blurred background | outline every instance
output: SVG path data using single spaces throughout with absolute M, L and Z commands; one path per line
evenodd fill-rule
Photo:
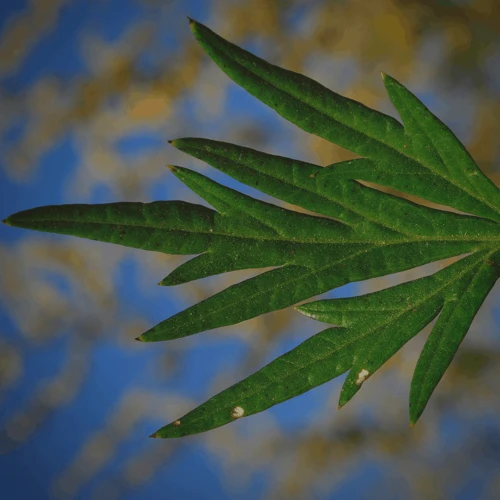
M 132 340 L 148 327 L 252 273 L 237 272 L 170 289 L 155 285 L 184 258 L 1 226 L 0 237 L 0 482 L 4 499 L 177 499 L 333 498 L 500 499 L 500 352 L 498 286 L 491 292 L 454 361 L 414 430 L 408 428 L 408 398 L 411 375 L 427 333 L 422 333 L 393 358 L 340 413 L 336 408 L 342 379 L 334 381 L 268 411 L 202 435 L 172 441 L 150 440 L 148 434 L 266 364 L 324 327 L 291 310 L 275 312 L 247 322 L 168 343 L 142 344 Z M 338 92 L 393 115 L 380 78 L 381 69 L 403 82 L 455 131 L 490 177 L 500 183 L 498 129 L 500 110 L 500 3 L 496 0 L 169 0 L 2 0 L 0 10 L 0 217 L 42 204 L 180 199 L 202 203 L 165 169 L 167 162 L 197 169 L 223 183 L 263 199 L 267 199 L 169 146 L 166 140 L 193 135 L 223 140 L 324 165 L 352 157 L 348 152 L 298 130 L 233 84 L 197 46 L 187 25 L 186 14 L 210 26 L 215 31 L 272 62 L 305 73 Z M 422 269 L 335 290 L 326 296 L 334 297 L 363 293 L 420 275 Z

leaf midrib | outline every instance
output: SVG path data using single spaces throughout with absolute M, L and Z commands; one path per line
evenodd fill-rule
M 214 235 L 245 240 L 253 240 L 274 242 L 300 244 L 336 245 L 347 244 L 369 244 L 375 246 L 388 246 L 400 244 L 434 242 L 471 242 L 490 243 L 500 241 L 500 235 L 497 237 L 476 236 L 478 237 L 460 236 L 451 236 L 447 237 L 435 236 L 437 237 L 416 235 L 411 239 L 404 239 L 392 241 L 384 240 L 349 240 L 329 241 L 301 240 L 290 238 L 276 238 L 254 236 L 250 237 L 246 236 L 229 234 L 217 231 L 198 231 L 182 229 L 172 229 L 142 224 L 127 224 L 111 222 L 84 221 L 80 221 L 61 219 L 55 220 L 36 220 L 32 222 L 59 223 L 77 223 L 81 226 L 86 224 L 91 225 L 110 225 L 118 227 L 134 228 L 153 229 L 168 232 L 174 232 L 191 234 L 210 235 Z M 261 222 L 258 218 L 257 221 Z

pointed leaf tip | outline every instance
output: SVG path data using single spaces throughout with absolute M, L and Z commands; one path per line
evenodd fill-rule
M 423 412 L 423 410 L 418 414 L 419 413 L 415 414 L 414 412 L 410 411 L 410 419 L 409 424 L 410 428 L 413 428 L 420 418 Z
M 179 282 L 178 282 L 174 279 L 172 279 L 172 273 L 171 273 L 168 275 L 159 282 L 158 281 L 158 286 L 162 286 L 166 287 L 173 286 L 180 284 Z
M 142 335 L 141 335 L 136 338 L 134 339 L 137 341 L 141 342 L 145 342 L 145 341 Z
M 159 438 L 158 432 L 155 432 L 148 437 L 152 438 Z
M 10 224 L 8 218 L 5 219 L 4 220 L 3 218 L 2 223 L 10 226 Z
M 166 165 L 166 166 L 171 172 L 175 174 L 178 170 L 178 167 L 177 167 L 173 165 Z
M 387 74 L 385 72 L 381 71 L 381 76 L 382 80 L 385 80 L 387 76 Z
M 195 28 L 199 27 L 201 25 L 197 21 L 193 19 L 188 16 L 187 17 L 189 22 L 189 26 L 192 32 L 195 33 Z

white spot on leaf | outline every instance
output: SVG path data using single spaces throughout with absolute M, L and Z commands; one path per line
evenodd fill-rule
M 370 374 L 368 370 L 364 369 L 362 369 L 358 374 L 356 381 L 356 385 L 359 386 L 367 379 Z
M 231 417 L 235 419 L 241 418 L 244 414 L 244 410 L 242 407 L 238 406 L 234 408 L 233 408 L 231 412 Z

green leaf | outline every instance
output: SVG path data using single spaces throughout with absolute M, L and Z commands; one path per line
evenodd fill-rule
M 477 265 L 462 282 L 460 287 L 455 288 L 452 295 L 448 294 L 447 299 L 438 320 L 425 345 L 417 364 L 412 381 L 410 395 L 410 422 L 412 426 L 418 420 L 435 388 L 447 369 L 467 332 L 474 317 L 491 289 L 500 275 L 500 255 L 497 251 L 479 260 Z
M 194 334 L 206 330 L 237 323 L 267 312 L 283 308 L 347 283 L 399 271 L 481 247 L 492 229 L 496 233 L 496 225 L 485 220 L 470 225 L 471 218 L 438 211 L 436 222 L 448 229 L 436 238 L 436 229 L 423 218 L 421 229 L 413 222 L 413 230 L 418 236 L 390 232 L 390 238 L 383 229 L 356 231 L 337 222 L 294 212 L 257 200 L 220 185 L 195 172 L 177 167 L 171 167 L 176 176 L 223 213 L 219 213 L 226 229 L 245 220 L 246 237 L 235 233 L 233 238 L 224 238 L 222 246 L 214 245 L 209 251 L 220 254 L 218 267 L 212 264 L 215 258 L 206 254 L 185 264 L 167 283 L 177 283 L 179 274 L 182 280 L 189 279 L 202 277 L 218 272 L 219 266 L 226 271 L 248 267 L 284 266 L 233 286 L 160 323 L 139 337 L 140 341 L 153 341 L 170 340 Z M 387 196 L 386 201 L 399 203 L 399 199 Z M 425 241 L 419 233 L 425 231 L 429 235 Z M 466 241 L 458 242 L 461 233 Z M 409 208 L 420 208 L 406 202 Z M 477 231 L 482 228 L 484 235 Z M 402 253 L 401 247 L 408 249 Z
M 479 252 L 463 259 L 428 277 L 422 278 L 377 292 L 353 298 L 327 300 L 309 303 L 297 308 L 300 312 L 320 321 L 336 324 L 354 331 L 356 335 L 367 340 L 360 350 L 355 354 L 353 366 L 344 384 L 340 399 L 339 406 L 345 405 L 361 387 L 362 383 L 406 343 L 436 317 L 448 300 L 453 300 L 459 293 L 463 292 L 463 288 L 488 256 L 488 252 Z
M 464 292 L 464 288 L 488 254 L 481 253 L 469 257 L 430 277 L 415 281 L 395 288 L 401 295 L 399 299 L 401 303 L 405 303 L 404 307 L 393 313 L 384 312 L 386 319 L 382 325 L 376 327 L 378 334 L 376 340 L 367 345 L 363 351 L 357 354 L 355 362 L 344 384 L 340 397 L 339 406 L 345 405 L 361 387 L 360 378 L 364 381 L 370 376 L 408 341 L 417 334 L 443 309 L 440 318 L 448 306 L 448 301 Z M 383 295 L 385 291 L 378 296 L 378 300 L 386 303 L 390 300 L 399 300 L 390 292 L 388 297 Z
M 233 80 L 289 121 L 307 131 L 374 161 L 373 178 L 365 179 L 417 195 L 434 202 L 448 205 L 459 210 L 499 221 L 500 197 L 496 189 L 478 170 L 471 158 L 448 128 L 442 125 L 416 98 L 393 79 L 383 75 L 390 96 L 405 122 L 409 114 L 413 117 L 407 129 L 390 116 L 372 110 L 357 102 L 334 93 L 318 83 L 300 74 L 273 65 L 225 40 L 203 25 L 193 21 L 190 26 L 199 43 L 219 67 Z M 446 174 L 446 169 L 436 167 L 436 161 L 428 162 L 429 157 L 438 158 L 449 157 L 446 162 L 447 168 L 456 160 L 467 169 L 465 176 L 478 177 L 473 182 L 473 189 L 464 181 L 460 182 Z M 426 142 L 419 139 L 418 120 L 426 121 L 428 137 L 436 134 L 441 138 L 433 144 L 433 151 L 425 154 Z M 450 156 L 447 150 L 451 147 L 454 153 Z M 494 199 L 484 198 L 486 192 Z
M 214 237 L 212 233 L 216 220 L 216 212 L 205 207 L 180 201 L 158 202 L 148 203 L 131 203 L 125 202 L 94 205 L 81 204 L 41 207 L 19 212 L 7 218 L 4 222 L 9 225 L 46 232 L 65 234 L 137 248 L 159 251 L 171 254 L 191 254 L 203 252 L 208 249 Z
M 152 437 L 166 438 L 179 437 L 202 432 L 221 426 L 242 417 L 246 417 L 269 408 L 279 403 L 301 394 L 345 372 L 351 366 L 351 349 L 354 342 L 342 328 L 329 328 L 307 340 L 291 351 L 281 356 L 253 375 L 218 394 L 183 417 L 158 430 Z
M 477 201 L 478 208 L 471 204 L 468 209 L 471 213 L 498 220 L 500 207 L 500 192 L 496 187 L 480 170 L 467 151 L 450 129 L 429 111 L 414 95 L 392 77 L 384 74 L 384 83 L 390 98 L 400 115 L 405 125 L 405 132 L 412 145 L 413 158 L 438 176 L 445 179 L 464 193 L 464 200 L 459 203 L 465 207 L 468 203 L 465 198 L 466 194 Z
M 329 328 L 315 335 L 246 379 L 221 392 L 194 410 L 156 432 L 153 437 L 170 438 L 199 433 L 226 424 L 238 418 L 249 416 L 310 390 L 350 370 L 340 402 L 341 407 L 360 388 L 362 384 L 378 367 L 439 314 L 447 296 L 451 300 L 466 287 L 470 277 L 482 266 L 489 267 L 490 276 L 496 272 L 482 260 L 489 255 L 483 253 L 467 257 L 431 276 L 406 283 L 381 291 L 353 298 L 326 300 L 309 303 L 297 308 L 302 313 L 317 320 L 338 325 L 338 328 Z M 381 338 L 390 331 L 393 338 Z M 346 388 L 354 392 L 347 397 Z
M 191 28 L 202 47 L 231 78 L 286 119 L 304 129 L 364 157 L 324 167 L 219 141 L 195 138 L 175 139 L 171 144 L 241 182 L 271 196 L 313 212 L 307 215 L 247 196 L 186 168 L 171 166 L 170 171 L 214 208 L 179 201 L 49 206 L 18 212 L 4 221 L 13 226 L 82 237 L 148 250 L 195 256 L 171 272 L 160 284 L 171 286 L 235 270 L 267 269 L 254 277 L 235 284 L 159 323 L 137 338 L 146 342 L 176 339 L 219 327 L 235 324 L 265 313 L 288 307 L 342 285 L 396 273 L 445 258 L 462 256 L 460 260 L 432 275 L 366 295 L 345 299 L 321 300 L 299 306 L 299 311 L 314 319 L 336 325 L 317 334 L 246 379 L 214 397 L 182 418 L 155 432 L 154 437 L 176 437 L 206 431 L 273 406 L 349 371 L 340 394 L 340 406 L 346 404 L 369 378 L 407 342 L 437 317 L 437 321 L 418 360 L 410 392 L 410 422 L 415 424 L 457 350 L 481 304 L 500 275 L 500 191 L 481 171 L 452 132 L 400 83 L 384 74 L 385 87 L 405 126 L 393 118 L 333 92 L 307 77 L 275 66 L 226 41 L 201 24 L 191 21 Z M 363 180 L 450 207 L 451 211 L 433 209 L 364 185 Z
M 403 127 L 396 119 L 371 109 L 356 101 L 343 97 L 311 79 L 300 74 L 273 65 L 225 40 L 205 26 L 193 20 L 190 26 L 198 42 L 217 65 L 234 81 L 260 100 L 275 110 L 286 119 L 307 131 L 365 157 L 379 157 L 384 159 L 388 156 L 397 161 L 402 158 L 398 151 L 403 151 L 406 140 Z

